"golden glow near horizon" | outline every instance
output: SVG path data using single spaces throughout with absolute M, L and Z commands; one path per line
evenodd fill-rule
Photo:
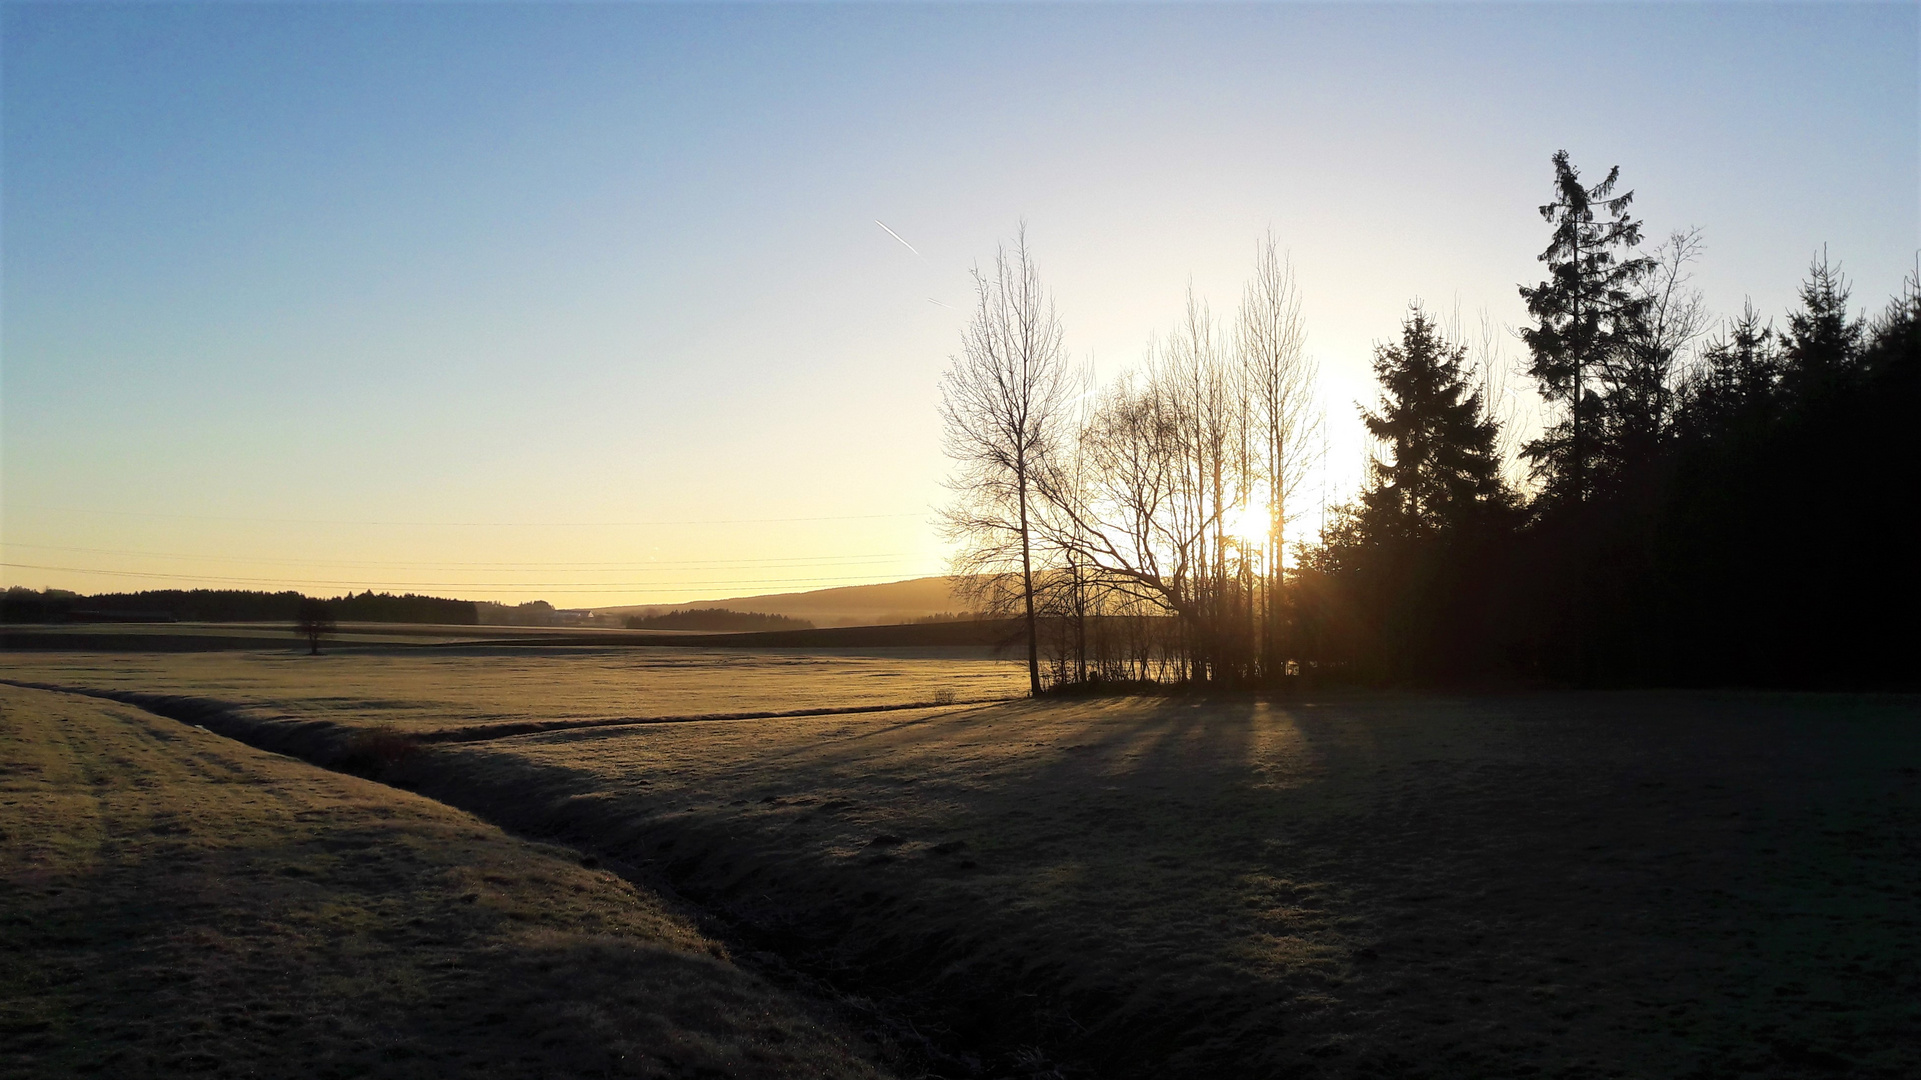
M 1780 324 L 1811 254 L 1826 243 L 1870 309 L 1900 286 L 1916 237 L 1915 5 L 1664 5 L 1609 19 L 1582 5 L 885 6 L 861 12 L 810 5 L 12 5 L 0 41 L 6 266 L 0 281 L 0 584 L 94 592 L 161 588 L 369 590 L 575 607 L 674 602 L 899 580 L 946 571 L 938 384 L 969 312 L 972 268 L 1024 221 L 1073 355 L 1112 380 L 1179 320 L 1188 288 L 1230 324 L 1260 236 L 1271 230 L 1291 258 L 1327 420 L 1324 448 L 1288 516 L 1290 544 L 1359 484 L 1369 446 L 1355 406 L 1375 400 L 1371 355 L 1415 299 L 1494 328 L 1511 361 L 1526 314 L 1515 286 L 1540 279 L 1550 155 L 1565 147 L 1592 176 L 1618 163 L 1651 239 L 1698 224 L 1708 243 L 1695 280 L 1718 315 L 1752 302 Z M 1595 87 L 1577 108 L 1555 87 Z
M 225 518 L 206 550 L 194 551 L 190 536 L 207 521 L 184 515 L 83 514 L 62 507 L 45 517 L 93 519 L 72 535 L 118 537 L 126 544 L 4 542 L 8 583 L 92 593 L 171 589 L 295 590 L 322 597 L 365 591 L 424 594 L 511 604 L 540 599 L 563 609 L 670 603 L 753 594 L 791 592 L 893 581 L 945 573 L 940 554 L 914 543 L 928 516 L 925 512 L 801 517 L 534 523 L 506 522 L 353 521 Z M 809 546 L 767 556 L 761 538 L 775 528 Z M 833 545 L 850 526 L 862 544 L 851 550 Z M 878 549 L 889 538 L 901 541 L 893 551 Z

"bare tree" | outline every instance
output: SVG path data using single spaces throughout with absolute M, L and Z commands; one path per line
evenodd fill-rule
M 1311 462 L 1319 420 L 1314 395 L 1317 367 L 1305 352 L 1305 330 L 1291 266 L 1281 254 L 1272 230 L 1257 242 L 1254 275 L 1245 285 L 1237 326 L 1237 344 L 1249 400 L 1255 482 L 1265 488 L 1268 535 L 1258 569 L 1261 614 L 1260 649 L 1262 668 L 1270 675 L 1278 673 L 1283 562 L 1287 523 Z
M 1518 335 L 1518 331 L 1497 321 L 1485 307 L 1479 309 L 1473 329 L 1463 316 L 1458 297 L 1447 318 L 1441 322 L 1442 337 L 1451 344 L 1464 347 L 1481 404 L 1480 418 L 1497 426 L 1495 453 L 1501 464 L 1502 481 L 1512 493 L 1530 492 L 1537 479 L 1525 460 L 1521 449 L 1538 427 L 1539 396 L 1525 385 L 1526 365 L 1507 353 L 1506 342 Z
M 946 450 L 958 469 L 949 483 L 957 498 L 944 513 L 945 532 L 963 545 L 955 559 L 956 572 L 973 587 L 975 603 L 994 610 L 1017 600 L 1025 615 L 1031 692 L 1040 694 L 1033 503 L 1040 478 L 1063 435 L 1074 384 L 1064 355 L 1062 327 L 1052 301 L 1042 286 L 1022 223 L 1012 251 L 999 247 L 991 275 L 975 268 L 976 305 L 963 335 L 963 352 L 952 359 L 941 386 Z M 1017 592 L 1010 579 L 1018 572 Z
M 312 598 L 302 598 L 296 610 L 295 633 L 307 640 L 310 646 L 310 655 L 318 655 L 321 638 L 336 631 L 336 623 L 330 607 L 325 601 Z
M 1026 616 L 1030 686 L 1038 694 L 1046 681 L 1163 677 L 1229 683 L 1279 674 L 1285 666 L 1281 628 L 1284 544 L 1318 443 L 1319 421 L 1296 288 L 1272 234 L 1257 245 L 1257 267 L 1230 335 L 1190 285 L 1183 319 L 1160 342 L 1150 342 L 1143 369 L 1097 394 L 1090 371 L 1072 372 L 1062 357 L 1060 325 L 1035 272 L 1023 232 L 1013 251 L 1000 250 L 992 275 L 976 272 L 977 306 L 942 388 L 948 452 L 959 466 L 949 485 L 958 495 L 943 517 L 948 537 L 961 543 L 953 563 L 980 607 Z M 1049 664 L 1041 671 L 1043 628 Z
M 1069 484 L 1065 470 L 1050 470 L 1043 475 L 1050 546 L 1073 551 L 1081 566 L 1098 578 L 1111 597 L 1147 603 L 1150 610 L 1198 618 L 1197 578 L 1203 570 L 1209 522 L 1195 515 L 1191 498 L 1196 486 L 1179 399 L 1164 381 L 1123 376 L 1101 399 L 1079 433 L 1075 456 L 1081 467 L 1073 474 L 1080 483 Z
M 1190 596 L 1196 615 L 1189 620 L 1191 630 L 1200 638 L 1192 652 L 1192 678 L 1205 681 L 1222 655 L 1222 625 L 1230 616 L 1227 606 L 1228 545 L 1224 527 L 1228 509 L 1245 501 L 1245 399 L 1237 372 L 1228 364 L 1218 323 L 1206 302 L 1195 295 L 1190 282 L 1184 318 L 1149 364 L 1150 389 L 1174 425 L 1179 497 L 1171 504 L 1175 531 L 1197 536 Z
M 1526 365 L 1507 353 L 1505 342 L 1516 335 L 1514 328 L 1502 326 L 1484 307 L 1479 313 L 1478 333 L 1468 344 L 1471 362 L 1478 371 L 1484 419 L 1497 427 L 1496 451 L 1504 480 L 1511 492 L 1531 491 L 1533 476 L 1522 454 L 1522 447 L 1538 424 L 1539 398 L 1520 376 L 1525 376 Z
M 1104 609 L 1175 615 L 1180 635 L 1181 678 L 1199 680 L 1226 676 L 1231 668 L 1229 630 L 1239 611 L 1234 551 L 1221 528 L 1225 511 L 1244 502 L 1247 482 L 1235 373 L 1224 365 L 1206 306 L 1192 301 L 1186 321 L 1165 345 L 1152 345 L 1144 378 L 1124 377 L 1105 394 L 1081 429 L 1075 455 L 1077 483 L 1063 470 L 1051 469 L 1042 474 L 1049 547 L 1070 553 L 1077 571 L 1094 584 Z
M 1689 265 L 1698 259 L 1703 246 L 1699 228 L 1676 231 L 1642 261 L 1648 266 L 1638 284 L 1634 318 L 1599 364 L 1604 392 L 1596 447 L 1611 473 L 1632 470 L 1649 460 L 1668 430 L 1687 353 L 1705 331 L 1709 318 L 1701 292 L 1692 286 Z
M 1061 567 L 1099 613 L 1126 613 L 1120 626 L 1145 628 L 1140 619 L 1171 615 L 1174 639 L 1156 646 L 1184 680 L 1233 682 L 1282 671 L 1279 594 L 1286 529 L 1314 450 L 1313 366 L 1306 358 L 1297 294 L 1271 235 L 1258 246 L 1259 260 L 1231 338 L 1190 286 L 1183 319 L 1166 338 L 1150 343 L 1143 371 L 1111 386 L 1080 425 L 1074 452 L 1062 467 L 1042 470 L 1039 490 L 1046 509 L 1039 521 L 1049 550 L 1061 553 Z M 1146 674 L 1149 666 L 1137 640 L 1118 669 Z M 1252 536 L 1241 517 L 1258 512 Z

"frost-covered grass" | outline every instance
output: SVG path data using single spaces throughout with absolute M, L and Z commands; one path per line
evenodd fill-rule
M 723 949 L 655 897 L 558 849 L 521 841 L 428 799 L 288 760 L 134 708 L 0 685 L 0 1072 L 12 1077 L 127 1076 L 651 1076 L 878 1076 L 853 1041 L 767 983 L 733 966 Z
M 1028 701 L 859 714 L 584 728 L 424 746 L 396 758 L 384 776 L 526 832 L 560 838 L 657 876 L 726 919 L 736 939 L 885 1006 L 954 1056 L 931 1058 L 945 1074 L 1153 1076 L 1921 1076 L 1921 701 L 1911 696 L 1664 693 L 1468 695 L 1393 694 Z M 53 680 L 274 704 L 270 712 L 419 731 L 504 719 L 707 713 L 832 705 L 867 660 L 741 655 L 703 670 L 692 652 L 674 704 L 647 709 L 595 700 L 639 685 L 622 658 L 575 655 L 462 658 L 466 666 L 361 656 L 331 667 L 231 657 L 73 660 L 9 656 Z M 963 669 L 891 659 L 909 701 Z
M 353 725 L 389 725 L 416 732 L 489 723 L 650 717 L 866 706 L 935 701 L 944 690 L 963 701 L 1024 693 L 1026 669 L 972 649 L 818 652 L 650 647 L 373 652 L 342 651 L 310 656 L 293 651 L 161 652 L 0 652 L 0 678 L 141 692 L 198 695 Z
M 1912 1076 L 1921 1062 L 1921 712 L 1915 699 L 1681 694 L 1547 694 L 1492 697 L 1361 695 L 1284 702 L 1242 698 L 1020 703 L 911 713 L 558 732 L 448 748 L 430 758 L 422 780 L 459 798 L 513 791 L 501 812 L 643 862 L 849 988 L 908 1001 L 907 1011 L 1012 1070 L 1038 1052 L 1106 1076 L 1818 1075 Z

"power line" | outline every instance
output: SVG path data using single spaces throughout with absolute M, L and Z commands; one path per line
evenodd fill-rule
M 645 569 L 661 567 L 684 569 L 726 568 L 732 566 L 787 565 L 791 568 L 808 565 L 844 562 L 898 560 L 918 557 L 907 553 L 890 553 L 705 561 L 590 562 L 578 561 L 539 562 L 448 562 L 440 560 L 399 561 L 383 560 L 339 560 L 185 554 L 32 544 L 0 541 L 0 547 L 78 553 L 93 553 L 135 557 L 229 562 L 324 566 L 405 567 L 425 566 L 482 569 L 588 568 L 603 569 Z
M 404 582 L 374 580 L 334 581 L 311 579 L 277 579 L 215 576 L 154 572 L 119 571 L 8 562 L 0 562 L 0 567 L 42 570 L 121 577 L 289 587 L 295 584 L 341 588 L 423 589 L 484 589 L 518 591 L 537 589 L 576 594 L 644 591 L 687 591 L 694 588 L 737 587 L 800 584 L 844 583 L 870 583 L 868 576 L 681 582 L 675 583 L 627 582 Z
M 320 519 L 182 514 L 178 513 L 113 510 L 27 505 L 19 508 L 49 512 L 189 520 L 316 525 L 350 525 L 411 527 L 586 528 L 612 528 L 693 525 L 746 524 L 894 519 L 926 516 L 930 511 L 877 514 L 755 518 L 580 522 L 474 522 Z

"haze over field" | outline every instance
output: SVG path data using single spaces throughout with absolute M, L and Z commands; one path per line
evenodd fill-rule
M 603 614 L 642 614 L 692 607 L 719 607 L 736 611 L 762 613 L 809 620 L 819 626 L 850 625 L 878 625 L 907 622 L 932 616 L 970 612 L 969 600 L 955 591 L 954 578 L 939 576 L 890 583 L 726 598 L 666 606 L 650 605 L 597 609 Z
M 1355 487 L 1366 442 L 1353 403 L 1372 399 L 1371 346 L 1393 336 L 1410 297 L 1504 329 L 1526 320 L 1515 285 L 1539 280 L 1549 155 L 1564 147 L 1596 177 L 1618 162 L 1651 237 L 1698 224 L 1707 243 L 1695 276 L 1713 313 L 1787 311 L 1812 253 L 1825 243 L 1870 308 L 1897 291 L 1917 248 L 1917 19 L 1913 5 L 1044 7 L 580 6 L 7 6 L 1 11 L 5 249 L 0 258 L 0 525 L 5 583 L 93 592 L 171 587 L 400 591 L 571 607 L 668 604 L 934 576 L 948 569 L 932 508 L 945 501 L 936 386 L 966 322 L 970 270 L 1024 217 L 1074 355 L 1113 375 L 1178 317 L 1186 284 L 1228 311 L 1268 226 L 1291 256 L 1329 428 L 1318 488 L 1342 498 Z

